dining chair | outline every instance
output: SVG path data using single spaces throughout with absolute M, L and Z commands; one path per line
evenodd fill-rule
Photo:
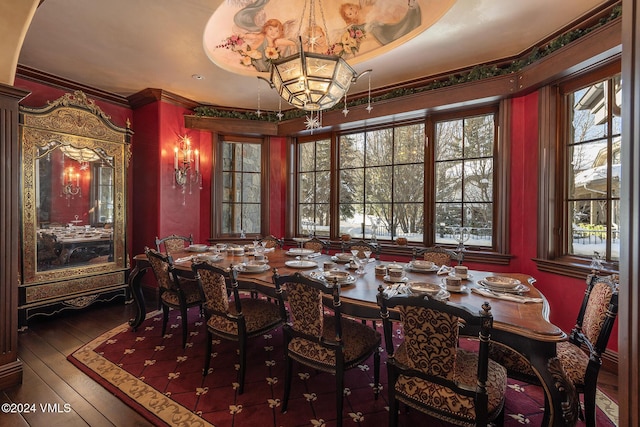
M 380 286 L 377 298 L 381 310 L 387 355 L 389 427 L 397 426 L 400 403 L 446 422 L 464 426 L 474 425 L 485 427 L 490 422 L 502 425 L 504 420 L 504 407 L 507 378 L 506 369 L 487 357 L 493 322 L 490 306 L 486 301 L 480 309 L 450 302 L 435 300 L 423 295 L 412 295 L 386 296 L 384 287 Z M 465 330 L 479 330 L 478 351 L 458 348 L 459 324 L 464 324 Z M 397 349 L 393 341 L 393 332 L 398 327 L 392 325 L 389 309 L 399 311 L 404 337 Z
M 578 313 L 576 324 L 568 335 L 568 340 L 557 344 L 557 356 L 568 376 L 574 384 L 578 393 L 583 393 L 584 412 L 578 407 L 578 413 L 588 427 L 595 427 L 596 407 L 595 398 L 599 371 L 602 364 L 602 354 L 605 350 L 618 312 L 618 275 L 600 276 L 591 273 L 586 280 L 587 285 L 582 303 Z M 533 369 L 524 356 L 501 344 L 493 342 L 490 348 L 490 357 L 506 367 L 510 377 L 533 384 L 540 384 L 538 377 Z
M 259 336 L 282 325 L 284 321 L 280 310 L 277 305 L 262 298 L 241 298 L 238 287 L 237 270 L 231 266 L 227 268 L 218 267 L 206 261 L 195 261 L 191 267 L 205 296 L 205 302 L 204 307 L 207 318 L 207 340 L 203 376 L 208 374 L 211 360 L 213 336 L 238 342 L 240 363 L 238 393 L 242 394 L 244 390 L 245 376 L 247 361 L 247 340 L 254 337 Z M 228 296 L 232 295 L 232 302 Z
M 166 255 L 156 250 L 145 247 L 145 252 L 159 287 L 159 298 L 163 312 L 162 336 L 165 335 L 168 319 L 169 309 L 176 309 L 180 310 L 182 326 L 182 340 L 183 348 L 186 347 L 188 326 L 187 328 L 188 317 L 187 312 L 189 308 L 196 306 L 200 307 L 200 314 L 203 314 L 204 295 L 197 282 L 193 280 L 181 281 L 175 269 L 171 255 Z
M 453 261 L 459 265 L 463 264 L 464 254 L 461 252 L 457 252 L 453 250 L 437 246 L 421 248 L 413 248 L 412 260 L 417 260 L 419 257 L 425 260 L 430 261 L 439 266 L 445 265 L 450 267 Z
M 189 245 L 193 244 L 193 235 L 191 234 L 188 236 L 182 236 L 174 234 L 162 238 L 155 237 L 156 250 L 161 253 L 161 247 L 164 246 L 164 253 L 168 255 L 172 255 L 176 252 L 181 252 L 185 250 L 185 245 Z
M 284 243 L 281 239 L 277 238 L 273 235 L 269 235 L 269 236 L 264 237 L 258 241 L 262 244 L 264 241 L 264 247 L 268 249 L 273 248 L 282 248 Z
M 314 236 L 309 240 L 303 243 L 303 248 L 307 249 L 311 249 L 318 253 L 323 253 L 323 251 L 327 251 L 329 247 L 329 243 L 326 241 Z
M 371 251 L 371 253 L 375 259 L 379 259 L 380 255 L 380 248 L 377 244 L 369 243 L 365 241 L 355 241 L 352 240 L 348 241 L 342 241 L 341 243 L 342 253 L 348 253 L 352 250 L 356 249 L 359 250 L 358 255 L 359 258 L 364 258 L 363 252 L 366 250 Z
M 379 381 L 381 336 L 379 332 L 357 321 L 342 315 L 340 297 L 340 286 L 337 282 L 329 284 L 298 273 L 280 276 L 275 270 L 273 278 L 282 313 L 286 319 L 285 306 L 285 292 L 288 310 L 288 320 L 283 327 L 284 336 L 285 380 L 284 396 L 282 402 L 282 413 L 286 412 L 291 389 L 293 361 L 297 362 L 323 372 L 335 375 L 336 393 L 337 426 L 342 426 L 342 421 L 345 371 L 361 365 L 373 354 L 374 364 L 374 396 L 377 400 L 380 387 Z M 324 296 L 330 297 L 333 303 L 331 309 L 333 313 L 325 313 Z

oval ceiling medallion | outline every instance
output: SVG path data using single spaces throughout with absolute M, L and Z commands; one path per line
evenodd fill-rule
M 341 56 L 352 65 L 382 54 L 418 35 L 439 20 L 454 4 L 456 0 L 363 0 L 351 3 L 333 0 L 315 1 L 315 11 L 310 11 L 309 0 L 227 0 L 213 13 L 205 28 L 203 40 L 205 52 L 213 63 L 230 72 L 248 75 L 259 75 L 270 70 L 270 62 L 297 53 L 301 39 L 304 51 Z

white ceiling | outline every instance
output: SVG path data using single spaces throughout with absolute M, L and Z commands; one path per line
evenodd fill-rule
M 261 92 L 261 109 L 278 109 L 278 98 L 265 83 L 254 77 L 231 73 L 213 64 L 206 55 L 203 46 L 203 30 L 214 11 L 225 0 L 120 0 L 98 1 L 76 0 L 45 0 L 36 12 L 19 57 L 19 64 L 115 94 L 127 97 L 146 88 L 159 88 L 203 104 L 253 109 L 257 107 L 257 91 Z M 457 0 L 451 9 L 431 28 L 392 51 L 354 66 L 358 72 L 372 68 L 371 83 L 373 89 L 513 56 L 520 54 L 606 1 L 597 0 Z M 351 88 L 351 93 L 367 91 L 367 80 L 363 78 Z M 429 0 L 420 0 L 421 5 L 427 5 Z M 202 76 L 201 80 L 193 79 L 194 74 Z

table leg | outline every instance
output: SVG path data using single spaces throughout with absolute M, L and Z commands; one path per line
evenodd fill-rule
M 142 279 L 149 267 L 147 266 L 141 268 L 138 262 L 132 271 L 129 277 L 128 284 L 132 294 L 137 309 L 135 318 L 130 320 L 129 323 L 135 333 L 138 326 L 140 326 L 145 319 L 146 315 L 146 309 L 145 302 L 141 287 Z

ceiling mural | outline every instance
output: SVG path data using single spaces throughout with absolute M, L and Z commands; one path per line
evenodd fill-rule
M 450 9 L 456 0 L 363 0 L 352 2 L 336 0 L 315 1 L 313 9 L 309 0 L 227 0 L 215 11 L 206 25 L 203 39 L 205 52 L 213 63 L 224 69 L 238 74 L 255 75 L 268 72 L 272 61 L 294 54 L 299 50 L 301 40 L 304 51 L 341 56 L 353 65 L 383 53 L 421 33 L 432 25 Z

